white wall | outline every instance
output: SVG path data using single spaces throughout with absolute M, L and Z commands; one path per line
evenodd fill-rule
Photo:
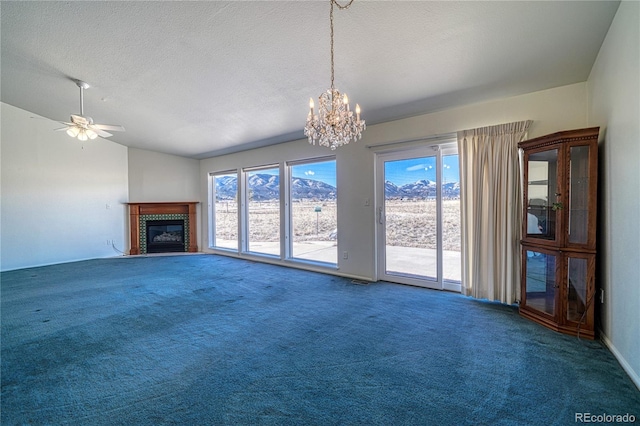
M 337 157 L 338 206 L 338 253 L 348 251 L 349 259 L 339 259 L 339 274 L 368 279 L 376 278 L 375 242 L 375 203 L 365 207 L 365 199 L 374 200 L 374 153 L 366 146 L 455 132 L 461 130 L 527 119 L 535 120 L 528 135 L 534 137 L 558 131 L 587 127 L 586 84 L 582 83 L 520 96 L 502 99 L 371 126 L 365 131 L 361 140 L 335 150 Z M 293 142 L 202 160 L 200 167 L 201 199 L 206 205 L 209 173 L 237 168 L 270 164 L 331 154 L 328 149 L 309 145 L 305 138 Z M 202 223 L 203 247 L 208 247 L 207 237 L 208 233 L 205 206 Z
M 593 67 L 587 84 L 589 100 L 589 124 L 601 127 L 600 139 L 599 230 L 599 284 L 605 289 L 605 301 L 602 307 L 602 328 L 605 340 L 635 382 L 640 388 L 640 143 L 640 3 L 633 1 L 622 1 Z
M 129 176 L 129 195 L 131 202 L 191 201 L 198 201 L 200 196 L 199 175 L 199 160 L 192 159 L 140 149 L 128 148 Z
M 1 103 L 1 247 L 0 270 L 6 270 L 85 259 L 119 255 L 106 240 L 114 240 L 114 244 L 121 249 L 126 241 L 125 229 L 126 207 L 123 203 L 128 202 L 127 173 L 127 150 L 124 146 L 98 138 L 92 141 L 81 142 L 53 129 L 61 127 L 59 123 L 46 119 L 32 119 L 35 114 Z

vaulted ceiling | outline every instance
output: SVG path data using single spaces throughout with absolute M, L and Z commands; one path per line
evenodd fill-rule
M 85 113 L 100 123 L 124 125 L 126 132 L 114 134 L 109 140 L 128 146 L 195 158 L 202 158 L 302 138 L 310 97 L 316 98 L 330 86 L 329 1 L 205 1 L 199 2 L 95 1 L 1 1 L 1 101 L 56 121 L 68 121 L 70 114 L 79 114 L 79 90 L 73 79 L 86 80 L 92 87 L 84 93 Z M 348 10 L 335 10 L 335 86 L 360 105 L 368 125 L 472 103 L 586 81 L 619 3 L 615 1 L 534 1 L 492 2 L 474 1 L 386 1 L 356 0 Z

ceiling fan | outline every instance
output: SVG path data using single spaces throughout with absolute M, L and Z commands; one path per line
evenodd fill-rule
M 80 115 L 71 115 L 71 122 L 59 122 L 66 125 L 65 127 L 54 130 L 59 131 L 66 130 L 67 134 L 72 137 L 77 137 L 80 141 L 85 141 L 88 139 L 94 139 L 99 136 L 105 138 L 113 135 L 105 130 L 114 131 L 125 131 L 123 126 L 117 125 L 95 124 L 90 116 L 84 116 L 83 103 L 83 95 L 84 89 L 88 89 L 90 85 L 84 81 L 76 80 L 76 84 L 80 89 Z

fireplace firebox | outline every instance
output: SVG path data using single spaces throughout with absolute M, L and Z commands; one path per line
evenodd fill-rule
M 185 252 L 185 227 L 184 220 L 148 220 L 146 223 L 146 233 L 147 237 L 146 252 L 151 253 L 180 252 Z

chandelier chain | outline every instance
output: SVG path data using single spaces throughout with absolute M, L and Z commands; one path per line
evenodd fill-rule
M 333 6 L 335 1 L 331 0 L 330 5 L 330 46 L 331 68 L 331 86 L 332 93 L 335 89 L 334 82 L 334 34 L 333 11 Z
M 334 4 L 341 10 L 345 10 L 350 7 L 354 0 L 350 0 L 346 5 L 341 5 L 335 0 L 330 0 L 330 35 L 331 69 L 331 86 L 332 92 L 335 88 L 334 81 L 334 27 L 333 8 Z
M 344 10 L 349 8 L 350 7 L 354 0 L 351 0 L 345 5 L 344 6 L 339 4 L 336 0 L 331 0 L 331 2 L 337 6 L 338 6 L 339 9 Z

